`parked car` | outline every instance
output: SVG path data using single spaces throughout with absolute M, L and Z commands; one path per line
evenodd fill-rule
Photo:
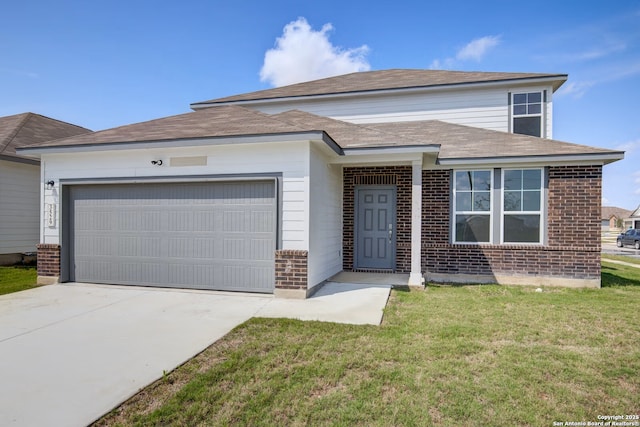
M 632 245 L 636 250 L 640 250 L 640 229 L 630 229 L 625 232 L 620 234 L 617 238 L 617 243 L 616 241 L 618 247 L 622 247 L 626 245 Z

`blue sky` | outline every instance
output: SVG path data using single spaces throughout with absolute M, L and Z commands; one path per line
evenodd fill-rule
M 460 70 L 569 73 L 569 80 L 554 96 L 554 139 L 627 151 L 626 159 L 604 167 L 603 203 L 634 210 L 640 201 L 640 0 L 607 2 L 569 2 L 540 0 L 536 2 L 493 1 L 399 1 L 378 4 L 368 1 L 205 0 L 172 2 L 138 0 L 84 1 L 21 0 L 3 6 L 3 24 L 0 28 L 0 117 L 30 111 L 97 130 L 190 111 L 189 103 L 271 87 L 278 84 L 356 70 L 399 68 L 440 68 Z

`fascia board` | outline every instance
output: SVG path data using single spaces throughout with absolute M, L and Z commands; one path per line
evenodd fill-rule
M 32 159 L 22 157 L 8 156 L 4 155 L 0 155 L 0 160 L 10 162 L 23 164 L 34 165 L 39 165 L 40 161 L 37 157 Z
M 351 148 L 347 148 L 343 149 L 345 156 L 381 155 L 408 154 L 438 153 L 440 150 L 440 145 L 436 144 L 431 145 L 418 145 L 412 146 L 388 147 L 373 147 Z
M 131 142 L 126 141 L 110 143 L 86 144 L 62 146 L 40 147 L 28 147 L 16 149 L 23 155 L 37 155 L 59 153 L 113 151 L 127 149 L 170 148 L 180 147 L 217 146 L 236 144 L 248 144 L 274 142 L 288 142 L 306 140 L 320 140 L 324 142 L 334 151 L 338 154 L 342 154 L 342 150 L 325 132 L 319 131 L 306 132 L 285 133 L 262 135 L 250 135 L 215 137 L 196 138 Z
M 438 159 L 437 164 L 443 166 L 465 166 L 508 165 L 531 164 L 549 165 L 558 164 L 566 165 L 570 164 L 574 165 L 601 164 L 607 164 L 624 158 L 624 152 L 613 152 L 611 153 L 583 154 L 565 155 L 518 156 L 504 157 L 466 158 Z

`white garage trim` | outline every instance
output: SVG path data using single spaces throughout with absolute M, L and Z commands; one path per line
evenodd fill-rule
M 116 284 L 262 292 L 274 292 L 274 252 L 280 245 L 280 180 L 272 175 L 244 177 L 185 177 L 154 179 L 76 180 L 62 181 L 63 207 L 62 248 L 61 259 L 63 280 Z

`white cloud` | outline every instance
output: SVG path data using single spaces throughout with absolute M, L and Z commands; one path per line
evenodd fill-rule
M 495 36 L 486 36 L 472 40 L 459 50 L 454 57 L 445 58 L 444 60 L 437 59 L 433 60 L 429 67 L 431 69 L 452 69 L 460 62 L 471 60 L 478 62 L 480 62 L 489 51 L 500 43 L 501 36 L 497 35 Z
M 584 81 L 582 82 L 570 82 L 566 83 L 558 90 L 557 95 L 560 96 L 566 95 L 565 96 L 571 95 L 575 98 L 581 98 L 587 91 L 589 89 L 597 83 L 590 81 Z
M 611 206 L 609 199 L 605 198 L 607 197 L 602 196 L 601 202 L 601 206 Z
M 456 59 L 461 60 L 470 60 L 481 61 L 488 51 L 499 44 L 500 40 L 500 36 L 486 36 L 473 40 L 457 52 Z
M 633 141 L 624 143 L 617 146 L 614 148 L 617 150 L 625 151 L 625 154 L 628 156 L 633 153 L 637 150 L 640 150 L 640 139 Z M 639 172 L 635 174 L 640 176 L 640 172 Z
M 329 40 L 329 33 L 333 28 L 330 23 L 326 24 L 318 31 L 313 30 L 305 18 L 301 17 L 285 26 L 281 37 L 276 38 L 275 47 L 265 53 L 264 61 L 260 74 L 261 81 L 268 82 L 274 86 L 280 86 L 354 72 L 370 70 L 370 65 L 366 59 L 369 49 L 366 45 L 356 48 L 346 49 L 335 46 Z

